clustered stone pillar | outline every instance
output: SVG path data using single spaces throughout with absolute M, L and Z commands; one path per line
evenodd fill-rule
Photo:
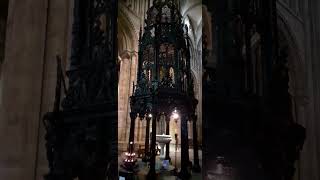
M 199 162 L 199 157 L 198 146 L 197 125 L 197 116 L 195 115 L 192 116 L 193 124 L 193 141 L 194 157 L 194 164 L 193 168 L 195 172 L 200 172 L 201 170 L 201 168 Z
M 129 152 L 131 153 L 135 150 L 133 149 L 134 147 L 134 135 L 135 125 L 135 121 L 137 117 L 137 113 L 131 112 L 130 114 L 131 122 L 130 127 L 129 142 Z
M 169 156 L 170 150 L 170 143 L 169 141 L 166 145 L 166 150 L 165 159 L 171 161 L 170 154 Z M 170 122 L 170 116 L 168 115 L 166 115 L 166 135 L 170 135 L 169 127 L 171 126 L 169 126 Z
M 188 136 L 188 125 L 187 120 L 188 122 L 188 116 L 184 114 L 182 115 L 181 116 L 181 170 L 179 174 L 179 177 L 182 179 L 187 179 L 192 175 L 190 175 L 188 167 L 189 167 L 189 153 Z
M 151 117 L 148 116 L 150 115 L 147 115 L 146 120 L 146 130 L 145 145 L 145 151 L 143 160 L 144 162 L 148 161 L 149 157 L 150 157 L 149 150 L 149 141 L 150 127 L 150 123 Z
M 151 143 L 150 150 L 151 154 L 150 163 L 150 167 L 147 177 L 148 175 L 147 179 L 155 179 L 156 172 L 155 171 L 156 155 L 156 148 L 155 150 L 156 144 L 156 122 L 159 117 L 158 116 L 156 113 L 153 113 L 152 122 L 152 126 Z

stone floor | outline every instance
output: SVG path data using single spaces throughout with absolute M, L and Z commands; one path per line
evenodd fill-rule
M 158 155 L 157 157 L 156 170 L 159 175 L 160 176 L 156 179 L 159 180 L 178 180 L 178 178 L 171 173 L 170 170 L 173 170 L 175 166 L 176 167 L 177 167 L 179 171 L 181 165 L 180 161 L 181 153 L 179 148 L 177 151 L 173 150 L 170 151 L 171 163 L 167 171 L 160 171 L 161 164 L 161 160 L 160 160 Z M 143 180 L 147 179 L 145 177 L 148 172 L 149 169 L 147 163 L 141 162 L 143 161 L 139 158 L 137 163 L 138 165 L 138 169 L 139 169 L 135 176 L 135 180 Z M 202 178 L 202 174 L 200 173 L 192 173 L 192 176 L 190 180 L 201 180 Z M 189 149 L 189 158 L 193 163 L 193 149 Z M 199 153 L 200 163 L 200 167 L 202 164 L 202 152 L 200 149 Z M 119 168 L 121 168 L 120 166 L 123 159 L 123 156 L 119 156 Z

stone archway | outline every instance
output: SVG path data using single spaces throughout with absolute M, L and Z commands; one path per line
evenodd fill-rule
M 202 73 L 202 32 L 203 23 L 202 10 L 202 5 L 201 1 L 181 1 L 181 7 L 180 11 L 181 11 L 183 17 L 183 21 L 188 27 L 188 32 L 190 47 L 191 62 L 190 62 L 192 73 L 192 77 L 194 81 L 194 89 L 196 98 L 198 101 L 196 112 L 197 116 L 197 127 L 198 140 L 199 144 L 202 144 L 202 83 L 201 79 Z M 192 127 L 192 122 L 189 122 L 189 138 L 193 138 Z
M 126 151 L 127 140 L 130 135 L 126 132 L 129 132 L 130 122 L 129 111 L 130 113 L 130 107 L 129 98 L 133 89 L 133 84 L 136 80 L 137 70 L 138 56 L 136 50 L 137 50 L 138 38 L 136 33 L 135 28 L 130 19 L 126 14 L 123 9 L 120 8 L 118 18 L 118 51 L 119 67 L 120 65 L 119 72 L 118 97 L 118 145 L 120 151 Z M 135 126 L 138 127 L 139 125 Z
M 137 34 L 135 31 L 135 27 L 134 26 L 131 22 L 129 16 L 128 18 L 124 11 L 124 10 L 119 9 L 118 22 L 118 54 L 122 54 L 124 51 L 128 51 L 136 50 L 138 41 L 136 40 L 138 39 Z

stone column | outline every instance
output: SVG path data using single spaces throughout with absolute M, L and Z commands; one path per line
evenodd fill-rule
M 192 116 L 193 124 L 193 142 L 194 158 L 194 164 L 193 168 L 195 172 L 200 172 L 201 170 L 201 168 L 199 162 L 198 144 L 197 127 L 197 116 L 195 115 Z
M 150 167 L 147 177 L 147 179 L 156 179 L 155 165 L 156 161 L 156 152 L 155 148 L 156 144 L 156 122 L 159 117 L 154 112 L 154 117 L 152 119 L 152 132 L 151 143 L 150 150 L 151 154 L 150 163 Z
M 170 125 L 169 127 L 170 119 L 170 115 L 166 115 L 166 135 L 167 135 L 171 134 L 169 132 L 170 128 L 169 130 Z M 171 161 L 171 159 L 169 155 L 170 149 L 170 143 L 169 141 L 166 145 L 166 150 L 165 159 Z
M 131 122 L 130 127 L 129 142 L 129 151 L 130 153 L 134 151 L 134 135 L 135 125 L 135 121 L 137 117 L 137 113 L 131 112 L 130 114 Z
M 146 125 L 146 130 L 145 145 L 145 151 L 143 160 L 145 163 L 148 159 L 150 155 L 149 148 L 149 141 L 150 127 L 150 123 L 151 117 L 147 116 L 146 119 L 147 124 Z
M 183 114 L 181 117 L 181 171 L 180 171 L 178 176 L 182 179 L 188 179 L 190 176 L 189 169 L 188 171 L 189 161 L 189 153 L 188 136 L 188 126 L 187 122 L 188 120 L 188 116 Z
M 42 152 L 38 151 L 39 143 L 44 137 L 39 136 L 39 128 L 42 123 L 42 112 L 49 101 L 43 101 L 43 99 L 49 98 L 44 92 L 46 88 L 45 84 L 50 80 L 43 76 L 48 70 L 46 65 L 49 61 L 46 57 L 47 53 L 47 48 L 51 48 L 51 50 L 60 53 L 59 48 L 54 48 L 52 44 L 48 44 L 54 34 L 58 36 L 60 32 L 58 31 L 48 35 L 48 26 L 52 23 L 47 21 L 48 10 L 51 12 L 55 11 L 48 7 L 48 1 L 44 0 L 29 0 L 25 1 L 9 1 L 8 15 L 7 18 L 4 59 L 1 71 L 1 87 L 0 128 L 0 142 L 1 146 L 0 161 L 0 179 L 20 180 L 18 179 L 31 180 L 36 179 L 37 173 L 36 169 L 40 166 L 37 157 Z M 51 62 L 55 63 L 55 54 L 50 60 Z M 55 83 L 55 73 L 50 75 L 54 77 L 53 84 Z M 63 13 L 62 9 L 60 14 L 58 15 L 57 20 Z M 47 166 L 47 161 L 45 160 L 44 165 Z M 60 22 L 55 24 L 60 27 Z M 57 67 L 54 64 L 53 71 Z M 52 108 L 53 103 L 49 105 Z

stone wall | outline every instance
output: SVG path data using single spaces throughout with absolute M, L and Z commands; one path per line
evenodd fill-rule
M 320 178 L 319 169 L 320 171 L 320 132 L 319 134 L 320 125 L 319 121 L 320 117 L 320 95 L 319 97 L 320 88 L 319 84 L 320 70 L 319 58 L 320 58 L 319 48 L 320 36 L 320 27 L 319 14 L 320 3 L 312 0 L 307 1 L 295 0 L 283 0 L 278 2 L 278 12 L 281 23 L 286 24 L 281 28 L 286 29 L 287 36 L 290 41 L 292 50 L 291 53 L 294 54 L 289 61 L 292 61 L 289 67 L 293 70 L 294 74 L 295 87 L 290 92 L 296 105 L 296 118 L 297 122 L 306 128 L 307 137 L 301 154 L 300 160 L 297 164 L 297 171 L 295 179 L 300 180 L 316 180 Z
M 9 0 L 9 6 L 6 37 L 5 59 L 4 59 L 2 76 L 2 102 L 0 116 L 0 141 L 1 145 L 0 162 L 0 179 L 21 180 L 19 179 L 29 180 L 42 179 L 42 175 L 47 171 L 47 163 L 45 155 L 44 140 L 44 132 L 42 124 L 42 117 L 45 112 L 52 110 L 54 97 L 55 85 L 56 54 L 61 54 L 64 60 L 67 56 L 69 33 L 70 1 L 60 0 L 27 0 L 23 1 Z
M 41 105 L 40 114 L 42 118 L 45 113 L 52 111 L 54 102 L 56 82 L 56 55 L 61 55 L 63 63 L 67 71 L 67 66 L 69 65 L 68 60 L 70 59 L 71 35 L 73 12 L 73 0 L 69 1 L 61 0 L 48 0 L 48 11 L 46 36 L 45 45 L 45 52 L 43 61 L 42 84 Z M 46 160 L 45 138 L 44 140 L 45 131 L 43 126 L 42 119 L 40 119 L 38 134 L 38 148 L 36 165 L 36 174 L 37 180 L 43 179 L 43 175 L 48 172 L 47 158 Z
M 12 0 L 9 5 L 8 22 L 6 40 L 5 59 L 3 65 L 2 79 L 3 83 L 3 101 L 1 109 L 0 136 L 1 149 L 0 162 L 0 179 L 25 179 L 29 180 L 34 179 L 34 175 L 36 163 L 37 143 L 39 119 L 40 119 L 42 78 L 43 64 L 43 59 L 45 50 L 47 5 L 47 1 L 35 0 L 18 1 Z M 38 9 L 35 11 L 30 11 L 30 9 Z

